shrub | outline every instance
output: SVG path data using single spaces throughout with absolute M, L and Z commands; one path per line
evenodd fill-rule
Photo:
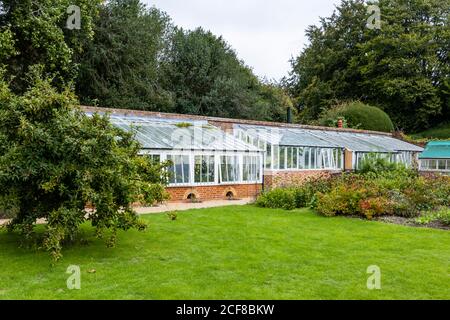
M 334 180 L 329 178 L 327 179 L 322 179 L 318 178 L 316 179 L 311 179 L 306 182 L 301 186 L 294 188 L 294 194 L 296 206 L 297 208 L 310 207 L 315 207 L 316 199 L 316 193 L 320 192 L 324 193 L 329 191 Z
M 388 190 L 387 195 L 391 202 L 390 203 L 392 207 L 390 213 L 397 216 L 408 217 L 418 216 L 419 211 L 415 205 L 406 195 L 399 191 L 395 190 Z
M 256 205 L 261 207 L 272 208 L 282 208 L 286 210 L 292 210 L 296 208 L 296 203 L 293 189 L 283 188 L 278 188 L 264 193 L 257 198 Z
M 423 178 L 427 181 L 427 186 L 429 186 L 427 190 L 429 194 L 432 189 L 432 194 L 435 198 L 435 200 L 438 205 L 450 207 L 450 176 L 435 175 L 431 175 Z
M 416 218 L 415 221 L 417 224 L 426 225 L 436 221 L 440 222 L 446 226 L 450 226 L 450 208 L 442 208 L 441 210 L 434 212 L 427 212 L 423 213 L 420 217 Z
M 282 208 L 290 210 L 296 208 L 315 207 L 316 194 L 319 192 L 328 192 L 333 184 L 335 180 L 328 175 L 326 176 L 311 177 L 307 179 L 299 186 L 288 188 L 277 188 L 263 194 L 257 199 L 256 204 L 261 207 L 278 208 Z
M 360 202 L 363 198 L 364 192 L 365 191 L 354 188 L 348 187 L 342 184 L 334 188 L 328 193 L 317 193 L 317 198 L 316 211 L 321 214 L 325 216 L 346 215 L 352 215 L 361 213 L 360 206 Z
M 408 217 L 418 216 L 422 210 L 432 210 L 442 206 L 448 206 L 450 195 L 450 181 L 448 177 L 423 177 L 410 170 L 402 169 L 378 173 L 370 172 L 366 174 L 350 174 L 336 180 L 329 191 L 325 193 L 318 193 L 315 208 L 317 212 L 326 216 L 356 214 L 363 216 L 369 219 L 375 216 L 384 215 L 394 215 Z
M 450 199 L 450 177 L 440 176 L 419 176 L 415 171 L 401 167 L 394 170 L 385 171 L 371 170 L 366 173 L 346 174 L 326 179 L 310 179 L 300 186 L 292 188 L 283 188 L 275 189 L 260 196 L 256 204 L 263 207 L 291 209 L 309 206 L 324 216 L 347 215 L 359 215 L 371 219 L 376 216 L 385 215 L 394 215 L 406 217 L 416 217 L 424 210 L 432 210 L 442 206 L 448 206 Z
M 352 102 L 344 103 L 326 111 L 321 115 L 318 121 L 320 125 L 327 126 L 335 126 L 336 120 L 341 117 L 345 119 L 348 127 L 362 129 L 386 132 L 391 132 L 394 130 L 394 126 L 389 116 L 379 108 L 368 105 L 358 101 L 354 101 Z

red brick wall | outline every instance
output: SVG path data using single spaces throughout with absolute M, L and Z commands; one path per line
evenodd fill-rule
M 207 122 L 212 125 L 220 128 L 221 130 L 230 134 L 233 135 L 234 129 L 234 124 L 233 122 L 215 121 L 211 121 L 211 120 Z
M 233 192 L 235 198 L 246 198 L 255 197 L 260 194 L 262 188 L 262 184 L 242 184 L 238 185 L 224 185 L 206 186 L 184 187 L 169 187 L 166 189 L 170 195 L 170 201 L 177 201 L 186 200 L 188 195 L 191 193 L 195 194 L 197 199 L 202 200 L 217 200 L 226 199 L 226 195 L 229 191 Z
M 326 178 L 333 174 L 340 172 L 340 171 L 314 170 L 307 171 L 278 171 L 266 172 L 264 178 L 264 185 L 266 190 L 279 187 L 286 187 L 300 185 L 304 183 L 308 179 L 314 177 L 322 177 Z

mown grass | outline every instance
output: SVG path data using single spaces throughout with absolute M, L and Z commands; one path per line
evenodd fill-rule
M 340 217 L 332 218 L 321 217 L 306 209 L 291 211 L 258 208 L 253 206 L 234 206 L 229 207 L 179 212 L 177 221 L 172 221 L 164 214 L 143 216 L 149 224 L 149 231 L 142 233 L 135 231 L 119 233 L 117 248 L 107 249 L 103 241 L 95 239 L 89 226 L 84 226 L 84 233 L 90 244 L 73 246 L 64 250 L 64 258 L 52 267 L 48 253 L 17 247 L 18 236 L 0 232 L 0 299 L 450 299 L 450 233 L 446 231 L 400 226 Z M 370 264 L 381 267 L 382 290 L 368 290 L 366 284 L 369 275 L 365 272 Z M 78 265 L 81 269 L 81 290 L 68 290 L 66 268 L 70 265 Z

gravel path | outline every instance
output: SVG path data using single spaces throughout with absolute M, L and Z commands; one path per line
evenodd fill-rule
M 192 209 L 196 209 L 217 207 L 235 205 L 243 205 L 248 204 L 253 202 L 255 200 L 252 198 L 243 198 L 245 199 L 231 200 L 218 200 L 206 201 L 197 203 L 185 202 L 172 202 L 153 207 L 139 207 L 135 209 L 138 214 L 149 214 L 166 212 L 175 211 L 183 211 Z M 6 224 L 10 219 L 0 219 L 0 226 Z M 45 223 L 45 220 L 41 220 L 37 222 L 40 224 Z
M 246 199 L 232 200 L 220 200 L 206 201 L 198 203 L 184 202 L 172 202 L 164 204 L 154 207 L 144 207 L 136 208 L 137 214 L 145 214 L 166 212 L 173 211 L 181 211 L 193 209 L 208 208 L 225 206 L 236 205 L 242 205 L 249 204 L 255 200 L 252 198 L 244 198 Z

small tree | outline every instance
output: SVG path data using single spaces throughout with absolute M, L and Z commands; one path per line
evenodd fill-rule
M 12 93 L 7 83 L 0 74 L 0 208 L 14 205 L 14 216 L 8 227 L 9 231 L 17 230 L 27 237 L 32 236 L 36 220 L 42 218 L 47 219 L 46 230 L 43 242 L 45 248 L 50 251 L 56 261 L 61 257 L 61 248 L 65 241 L 74 239 L 81 224 L 90 220 L 100 237 L 107 229 L 112 230 L 107 244 L 114 245 L 117 229 L 127 230 L 131 228 L 144 229 L 146 225 L 139 220 L 131 205 L 136 202 L 151 204 L 165 199 L 164 185 L 166 180 L 161 166 L 153 163 L 144 157 L 137 156 L 141 147 L 134 139 L 133 134 L 125 132 L 111 125 L 107 116 L 94 115 L 88 116 L 76 108 L 77 100 L 70 90 L 59 92 L 51 86 L 51 80 L 41 80 L 35 71 L 33 83 L 30 89 L 22 95 L 16 95 Z

